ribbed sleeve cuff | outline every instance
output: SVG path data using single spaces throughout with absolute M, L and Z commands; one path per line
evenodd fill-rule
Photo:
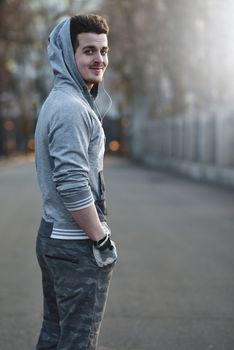
M 89 206 L 94 203 L 94 200 L 91 192 L 88 188 L 87 190 L 77 191 L 75 193 L 63 196 L 63 201 L 66 208 L 70 211 L 75 211 L 83 209 Z

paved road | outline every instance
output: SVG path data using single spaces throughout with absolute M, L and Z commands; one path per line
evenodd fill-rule
M 99 344 L 99 350 L 234 350 L 234 202 L 233 191 L 203 185 L 138 167 L 124 160 L 107 158 L 106 163 L 106 179 L 108 191 L 109 217 L 114 237 L 119 246 L 119 262 L 116 267 L 110 291 L 109 299 Z M 41 299 L 40 276 L 34 252 L 35 234 L 41 211 L 40 197 L 35 179 L 34 166 L 32 162 L 0 166 L 0 282 L 0 350 L 32 350 L 39 329 L 41 313 Z

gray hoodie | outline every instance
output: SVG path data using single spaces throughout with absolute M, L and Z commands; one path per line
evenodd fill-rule
M 55 76 L 53 89 L 44 103 L 40 112 L 35 133 L 36 157 L 36 166 L 39 184 L 43 199 L 43 217 L 46 221 L 54 223 L 51 238 L 62 239 L 86 239 L 89 238 L 73 219 L 70 212 L 85 208 L 95 203 L 101 221 L 106 221 L 105 191 L 102 173 L 105 142 L 105 138 L 101 122 L 94 102 L 95 92 L 97 93 L 97 85 L 89 92 L 83 79 L 77 69 L 70 37 L 70 18 L 55 27 L 49 38 L 48 53 L 51 65 Z

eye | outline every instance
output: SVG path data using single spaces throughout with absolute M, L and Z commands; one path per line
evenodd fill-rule
M 102 50 L 101 51 L 101 55 L 104 56 L 108 54 L 108 50 L 106 49 Z
M 83 52 L 87 55 L 92 55 L 94 52 L 94 50 L 92 49 L 88 49 Z

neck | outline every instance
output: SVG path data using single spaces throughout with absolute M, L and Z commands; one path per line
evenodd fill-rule
M 90 82 L 85 81 L 85 83 L 87 87 L 87 88 L 89 91 L 90 92 L 94 84 L 92 83 L 88 83 Z

